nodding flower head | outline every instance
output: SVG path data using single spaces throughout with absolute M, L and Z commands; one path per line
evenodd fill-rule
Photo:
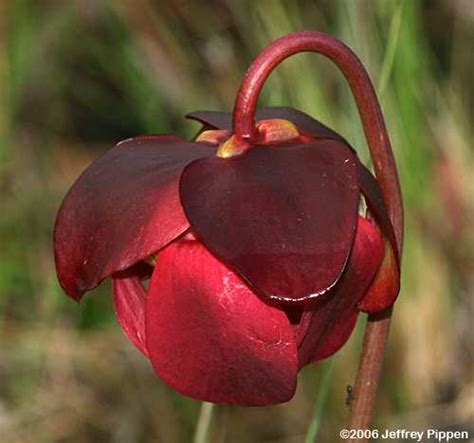
M 187 116 L 202 123 L 202 129 L 191 142 L 175 135 L 146 135 L 123 140 L 90 165 L 69 190 L 57 215 L 54 243 L 57 274 L 65 293 L 77 300 L 107 277 L 112 278 L 114 301 L 119 324 L 136 347 L 149 359 L 160 378 L 183 394 L 206 401 L 244 405 L 266 405 L 288 401 L 295 392 L 297 373 L 303 366 L 332 355 L 348 340 L 360 311 L 374 313 L 392 306 L 399 290 L 399 260 L 393 227 L 377 180 L 359 160 L 352 146 L 340 135 L 303 112 L 288 107 L 246 108 L 239 101 L 233 114 L 205 111 L 192 113 Z M 360 211 L 364 201 L 368 211 Z

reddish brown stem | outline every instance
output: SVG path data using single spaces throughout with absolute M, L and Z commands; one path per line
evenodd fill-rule
M 235 104 L 233 115 L 233 132 L 237 137 L 250 142 L 256 138 L 255 121 L 256 107 L 260 92 L 268 76 L 277 65 L 290 56 L 302 52 L 313 52 L 320 53 L 332 60 L 343 73 L 350 86 L 356 102 L 373 162 L 376 176 L 381 188 L 395 232 L 398 248 L 401 255 L 403 236 L 403 213 L 400 189 L 394 158 L 380 107 L 374 89 L 367 72 L 358 58 L 347 46 L 337 39 L 326 34 L 314 31 L 302 31 L 279 38 L 269 45 L 257 58 L 247 72 L 241 85 Z M 351 409 L 350 424 L 352 428 L 367 429 L 370 425 L 375 397 L 380 376 L 390 323 L 391 309 L 381 315 L 369 316 L 365 334 L 363 349 L 355 385 L 355 400 Z

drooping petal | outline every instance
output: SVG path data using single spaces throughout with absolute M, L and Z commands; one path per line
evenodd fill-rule
M 115 310 L 117 319 L 122 329 L 135 346 L 144 354 L 148 357 L 148 352 L 146 347 L 145 332 L 145 319 L 146 291 L 138 277 L 114 277 L 112 280 Z
M 344 141 L 343 137 L 334 131 L 305 113 L 290 107 L 267 107 L 257 110 L 256 117 L 257 120 L 272 119 L 281 119 L 288 120 L 295 124 L 304 134 L 317 138 L 326 138 Z M 213 111 L 197 111 L 186 115 L 186 117 L 200 122 L 207 128 L 225 129 L 230 130 L 232 125 L 232 114 L 223 112 Z
M 300 367 L 329 356 L 336 352 L 348 339 L 355 325 L 358 313 L 357 304 L 362 299 L 375 275 L 383 259 L 384 245 L 380 231 L 373 223 L 359 216 L 356 236 L 352 252 L 349 261 L 342 277 L 335 287 L 307 309 L 303 316 L 298 334 L 299 360 Z
M 166 247 L 159 255 L 148 293 L 146 320 L 147 347 L 155 370 L 164 381 L 183 394 L 206 401 L 242 405 L 268 405 L 288 401 L 294 395 L 297 372 L 297 352 L 293 332 L 285 313 L 262 302 L 245 284 L 242 280 L 214 257 L 200 242 L 191 240 L 179 240 Z
M 381 265 L 372 283 L 366 293 L 364 297 L 359 304 L 359 310 L 368 313 L 375 313 L 380 312 L 392 306 L 395 302 L 399 293 L 400 287 L 400 276 L 397 261 L 391 244 L 385 239 L 385 254 Z
M 358 181 L 370 211 L 375 218 L 382 231 L 385 238 L 385 254 L 383 262 L 372 284 L 360 305 L 360 310 L 369 313 L 374 313 L 379 312 L 393 305 L 398 295 L 400 288 L 400 264 L 394 230 L 390 220 L 380 188 L 376 180 L 367 168 L 358 162 L 357 168 L 358 172 Z
M 333 286 L 341 276 L 352 246 L 357 218 L 359 195 L 355 174 L 355 156 L 345 145 L 334 140 L 322 140 L 316 143 L 285 148 L 279 147 L 252 148 L 241 156 L 228 159 L 210 158 L 197 161 L 189 165 L 183 173 L 181 181 L 181 199 L 192 228 L 204 244 L 262 295 L 270 299 L 289 302 L 302 301 L 319 296 Z
M 63 202 L 56 221 L 54 243 L 57 272 L 62 287 L 73 298 L 80 299 L 83 293 L 98 285 L 101 280 L 113 272 L 127 268 L 146 256 L 163 247 L 189 227 L 179 200 L 178 189 L 179 178 L 184 167 L 193 160 L 215 154 L 215 148 L 185 141 L 179 137 L 162 135 L 132 138 L 118 144 L 89 166 L 72 187 Z

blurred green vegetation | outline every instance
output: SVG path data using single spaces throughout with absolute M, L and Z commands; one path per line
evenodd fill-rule
M 474 336 L 472 332 L 474 277 L 473 217 L 474 209 L 473 151 L 474 91 L 474 7 L 470 0 L 334 0 L 216 0 L 202 1 L 12 0 L 1 3 L 0 52 L 0 390 L 0 441 L 5 443 L 90 442 L 136 443 L 192 441 L 201 403 L 177 395 L 155 377 L 151 367 L 127 341 L 114 321 L 108 284 L 104 284 L 78 306 L 64 296 L 55 278 L 51 241 L 55 212 L 68 187 L 91 161 L 122 138 L 149 132 L 173 132 L 191 136 L 198 127 L 181 116 L 196 109 L 230 110 L 239 82 L 252 59 L 273 38 L 299 29 L 317 29 L 342 38 L 362 58 L 379 92 L 400 171 L 406 209 L 406 240 L 402 294 L 396 307 L 388 352 L 376 410 L 376 427 L 419 429 L 468 429 L 474 437 Z M 366 145 L 349 88 L 333 65 L 320 57 L 305 53 L 285 62 L 270 78 L 260 100 L 261 105 L 290 105 L 305 111 L 341 132 L 367 161 Z M 295 398 L 287 404 L 269 408 L 216 407 L 211 424 L 209 442 L 303 442 L 310 423 L 323 364 L 304 369 Z M 334 442 L 347 419 L 346 385 L 352 383 L 356 368 L 364 319 L 345 348 L 335 356 L 328 397 L 321 418 L 318 442 Z

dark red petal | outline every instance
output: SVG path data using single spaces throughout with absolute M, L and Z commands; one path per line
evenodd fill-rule
M 323 343 L 309 359 L 309 363 L 318 361 L 329 357 L 339 351 L 349 339 L 356 325 L 358 317 L 358 312 L 354 309 L 348 309 L 331 327 L 330 332 L 326 333 L 322 338 Z
M 115 309 L 118 321 L 122 329 L 135 346 L 144 354 L 148 357 L 148 352 L 146 347 L 145 332 L 145 318 L 146 292 L 139 278 L 137 277 L 115 277 L 112 279 Z
M 278 147 L 252 148 L 243 155 L 229 159 L 215 157 L 197 161 L 186 167 L 181 180 L 181 197 L 183 206 L 194 231 L 203 243 L 266 298 L 287 302 L 302 301 L 318 296 L 333 286 L 341 276 L 352 246 L 356 224 L 360 193 L 356 182 L 355 155 L 343 144 L 333 140 L 323 140 L 314 143 L 286 148 Z
M 147 345 L 153 365 L 157 373 L 164 381 L 183 394 L 206 401 L 243 405 L 267 405 L 288 401 L 293 395 L 296 387 L 297 365 L 297 352 L 293 331 L 285 314 L 276 308 L 263 303 L 236 275 L 220 262 L 198 241 L 180 240 L 171 244 L 159 254 L 148 295 L 146 318 Z
M 291 121 L 304 133 L 313 137 L 334 139 L 344 141 L 343 137 L 338 134 L 334 131 L 305 113 L 290 107 L 268 107 L 257 110 L 256 117 L 257 120 L 270 119 L 275 119 L 279 118 Z M 230 130 L 232 125 L 232 114 L 223 112 L 213 111 L 197 111 L 186 115 L 186 117 L 200 122 L 207 128 L 211 127 L 219 129 L 226 129 Z
M 384 247 L 383 239 L 377 227 L 366 219 L 359 217 L 356 236 L 351 256 L 343 276 L 333 290 L 314 303 L 303 315 L 298 333 L 299 353 L 299 361 L 300 367 L 329 356 L 336 352 L 348 339 L 356 322 L 357 314 L 357 303 L 362 299 L 375 275 L 383 259 Z
M 359 307 L 363 311 L 369 313 L 374 313 L 379 312 L 393 305 L 398 295 L 400 287 L 400 265 L 398 251 L 394 232 L 379 185 L 375 178 L 367 168 L 358 161 L 358 181 L 370 211 L 375 218 L 383 233 L 386 239 L 385 244 L 385 257 L 375 279 Z
M 179 200 L 178 189 L 179 178 L 184 167 L 193 160 L 215 154 L 214 148 L 194 143 L 189 143 L 178 137 L 166 135 L 132 138 L 120 143 L 94 162 L 79 178 L 71 188 L 61 206 L 56 222 L 54 243 L 57 273 L 62 287 L 72 297 L 80 299 L 83 293 L 98 285 L 101 280 L 113 272 L 127 268 L 143 258 L 166 245 L 189 227 Z
M 385 254 L 381 265 L 373 281 L 359 305 L 359 310 L 368 313 L 376 313 L 385 310 L 393 305 L 399 293 L 400 287 L 400 275 L 398 266 L 393 249 L 387 239 L 385 242 Z
M 366 167 L 358 161 L 357 164 L 357 177 L 358 183 L 366 201 L 368 207 L 372 214 L 375 218 L 383 233 L 389 240 L 394 252 L 398 266 L 399 266 L 399 257 L 394 230 L 391 222 L 388 213 L 380 188 L 376 179 Z

